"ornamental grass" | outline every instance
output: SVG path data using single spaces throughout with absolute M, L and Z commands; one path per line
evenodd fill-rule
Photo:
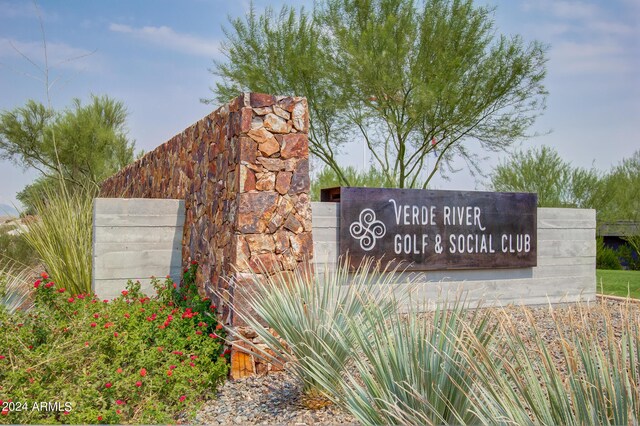
M 470 313 L 464 307 L 463 301 L 458 299 L 450 310 L 438 306 L 429 319 L 419 312 L 423 310 L 415 303 L 395 305 L 402 308 L 389 313 L 374 305 L 367 305 L 363 317 L 349 320 L 349 331 L 353 336 L 353 367 L 345 370 L 340 382 L 329 381 L 323 382 L 323 378 L 332 377 L 339 372 L 332 371 L 329 365 L 317 365 L 309 372 L 332 394 L 332 399 L 351 413 L 357 420 L 366 425 L 393 424 L 411 425 L 474 424 L 479 422 L 474 412 L 473 400 L 469 397 L 476 384 L 470 370 L 467 355 L 475 352 L 467 346 L 472 341 L 485 346 L 492 340 L 493 328 L 489 326 L 488 312 L 476 310 Z M 330 348 L 326 348 L 327 356 L 331 357 Z
M 365 260 L 352 275 L 347 259 L 341 259 L 333 272 L 326 267 L 323 273 L 314 273 L 308 268 L 298 268 L 294 273 L 252 274 L 253 282 L 249 292 L 236 289 L 234 305 L 235 313 L 255 331 L 274 353 L 275 357 L 263 351 L 249 340 L 236 333 L 235 337 L 244 341 L 255 349 L 258 355 L 272 361 L 284 361 L 289 370 L 300 379 L 303 385 L 303 402 L 310 406 L 320 405 L 334 381 L 339 381 L 341 373 L 353 356 L 356 336 L 350 324 L 364 317 L 368 306 L 376 306 L 381 313 L 390 314 L 396 309 L 390 294 L 393 278 L 398 269 L 381 270 L 379 265 Z M 322 365 L 337 374 L 319 379 L 313 372 Z M 364 322 L 359 333 L 366 334 L 374 329 L 366 329 Z M 275 333 L 264 327 L 265 322 Z
M 559 348 L 554 350 L 539 330 L 530 311 L 523 307 L 529 328 L 525 330 L 515 325 L 507 315 L 500 315 L 500 341 L 490 349 L 477 340 L 467 355 L 479 383 L 476 394 L 476 413 L 483 423 L 497 423 L 555 425 L 638 425 L 640 417 L 640 310 L 634 309 L 629 301 L 613 308 L 604 300 L 590 310 L 580 304 L 571 308 L 568 314 L 561 319 L 551 307 L 549 313 L 553 318 Z M 618 327 L 614 327 L 614 316 L 618 316 Z M 599 313 L 599 320 L 591 314 L 594 310 Z
M 66 289 L 72 294 L 90 293 L 91 289 L 92 253 L 92 228 L 93 198 L 96 194 L 94 189 L 80 189 L 72 193 L 61 184 L 59 189 L 48 187 L 43 188 L 42 197 L 34 200 L 34 206 L 37 213 L 37 217 L 26 223 L 28 230 L 23 234 L 25 239 L 34 250 L 45 265 L 48 272 L 65 285 Z

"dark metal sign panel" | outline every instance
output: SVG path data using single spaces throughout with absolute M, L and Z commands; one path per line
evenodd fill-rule
M 462 192 L 406 189 L 355 188 L 340 188 L 340 255 L 349 254 L 352 265 L 357 266 L 364 257 L 372 257 L 392 262 L 400 262 L 410 270 L 431 270 L 532 267 L 537 264 L 537 195 L 528 193 Z

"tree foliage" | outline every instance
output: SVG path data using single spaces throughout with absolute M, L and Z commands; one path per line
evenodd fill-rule
M 33 168 L 41 172 L 43 178 L 35 186 L 42 186 L 47 179 L 62 177 L 67 183 L 78 187 L 91 186 L 96 187 L 99 182 L 133 161 L 134 142 L 127 139 L 126 126 L 127 111 L 123 104 L 106 96 L 92 96 L 89 104 L 83 106 L 79 99 L 74 99 L 71 107 L 61 112 L 57 112 L 33 100 L 29 100 L 24 106 L 0 113 L 0 158 L 7 159 L 24 168 Z
M 370 167 L 368 171 L 361 171 L 352 166 L 349 166 L 342 169 L 344 177 L 350 182 L 352 186 L 358 187 L 385 188 L 393 187 L 393 183 L 389 182 L 384 173 L 374 167 Z M 340 186 L 340 178 L 334 170 L 326 165 L 311 181 L 311 187 L 310 189 L 312 201 L 320 201 L 320 189 Z
M 222 78 L 214 90 L 217 101 L 224 102 L 242 90 L 307 96 L 311 116 L 310 151 L 334 170 L 344 185 L 351 184 L 335 157 L 344 142 L 358 138 L 365 142 L 375 164 L 396 187 L 425 187 L 438 170 L 451 170 L 452 161 L 458 157 L 466 160 L 472 172 L 482 172 L 475 152 L 502 150 L 524 135 L 544 107 L 545 47 L 537 42 L 527 44 L 519 37 L 496 36 L 491 8 L 473 5 L 472 0 L 325 0 L 317 3 L 312 13 L 285 6 L 277 16 L 270 8 L 258 16 L 253 7 L 245 18 L 232 20 L 222 48 L 228 60 L 216 63 L 212 72 Z M 435 152 L 434 162 L 427 161 L 430 152 Z
M 496 191 L 515 192 L 534 192 L 538 194 L 538 207 L 564 207 L 595 208 L 600 205 L 604 190 L 600 175 L 597 171 L 574 167 L 568 162 L 562 159 L 553 148 L 544 146 L 539 149 L 532 148 L 527 151 L 517 151 L 511 154 L 508 159 L 500 163 L 491 175 L 490 188 Z
M 627 221 L 636 223 L 635 229 L 640 232 L 640 149 L 629 158 L 623 159 L 619 165 L 615 166 L 606 178 L 604 182 L 605 190 L 607 195 L 606 202 L 602 204 L 599 212 L 599 216 L 602 220 L 611 222 L 618 221 Z M 628 235 L 624 238 L 634 250 L 634 251 L 640 255 L 640 233 L 633 235 Z

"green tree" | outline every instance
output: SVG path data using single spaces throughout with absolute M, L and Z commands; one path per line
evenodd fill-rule
M 40 103 L 30 100 L 24 106 L 0 113 L 0 158 L 7 159 L 24 168 L 33 168 L 41 172 L 43 178 L 35 183 L 36 187 L 44 185 L 48 180 L 62 177 L 66 183 L 76 187 L 97 186 L 99 182 L 133 161 L 135 142 L 127 140 L 126 127 L 127 111 L 123 104 L 106 96 L 92 96 L 90 104 L 82 105 L 79 99 L 74 99 L 71 107 L 61 112 L 56 112 Z M 23 193 L 30 192 L 28 187 Z
M 360 171 L 351 165 L 341 170 L 345 178 L 350 182 L 352 186 L 360 187 L 381 188 L 393 187 L 392 183 L 388 181 L 384 173 L 372 166 L 368 171 Z M 320 189 L 340 186 L 340 178 L 332 168 L 325 166 L 311 181 L 311 195 L 312 201 L 320 201 Z
M 371 153 L 373 162 L 396 187 L 425 187 L 438 171 L 452 171 L 451 162 L 457 158 L 465 159 L 472 172 L 482 173 L 475 151 L 500 151 L 526 135 L 526 131 L 544 108 L 545 47 L 536 41 L 526 45 L 520 37 L 496 36 L 491 8 L 473 5 L 472 0 L 324 0 L 316 4 L 312 13 L 285 6 L 277 16 L 269 9 L 259 17 L 252 8 L 245 18 L 232 20 L 222 47 L 228 61 L 215 63 L 212 73 L 223 78 L 214 89 L 217 102 L 224 102 L 242 90 L 307 96 L 311 116 L 310 151 L 335 171 L 344 185 L 352 184 L 336 161 L 336 154 L 346 140 L 362 139 Z M 433 151 L 436 155 L 431 163 L 428 158 Z
M 526 152 L 516 151 L 498 165 L 492 173 L 490 186 L 492 190 L 510 192 L 534 192 L 538 194 L 538 207 L 564 207 L 595 208 L 600 205 L 605 192 L 602 183 L 600 174 L 594 169 L 588 170 L 573 166 L 568 162 L 564 161 L 554 149 L 544 146 L 539 149 L 530 149 Z
M 623 159 L 619 165 L 615 166 L 606 178 L 604 184 L 607 197 L 606 202 L 603 203 L 598 213 L 600 219 L 607 222 L 624 221 L 633 222 L 638 233 L 634 235 L 628 235 L 625 239 L 632 246 L 636 253 L 640 254 L 640 149 L 629 158 Z

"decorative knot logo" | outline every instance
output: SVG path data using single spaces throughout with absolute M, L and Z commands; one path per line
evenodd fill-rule
M 359 240 L 361 248 L 365 251 L 371 251 L 375 246 L 376 240 L 383 237 L 386 232 L 386 228 L 383 222 L 377 219 L 374 211 L 370 209 L 363 209 L 359 216 L 359 220 L 352 223 L 349 228 L 351 236 L 355 239 Z

